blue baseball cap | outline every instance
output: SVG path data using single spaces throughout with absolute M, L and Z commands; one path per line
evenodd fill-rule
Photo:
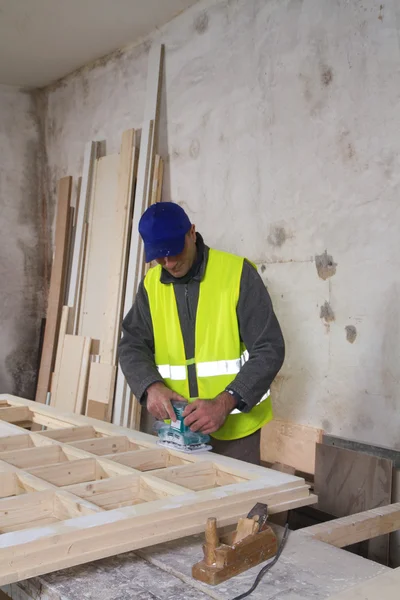
M 139 231 L 144 243 L 146 262 L 150 262 L 155 259 L 178 255 L 183 251 L 185 243 L 185 237 L 191 227 L 191 223 L 185 211 L 177 204 L 170 202 L 160 202 L 152 205 L 144 212 L 139 222 Z

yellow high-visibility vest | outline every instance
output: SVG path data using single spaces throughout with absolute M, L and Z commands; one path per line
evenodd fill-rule
M 148 295 L 154 335 L 155 349 L 155 361 L 160 374 L 169 388 L 192 402 L 197 399 L 189 397 L 188 365 L 195 364 L 197 377 L 199 399 L 213 399 L 231 383 L 248 357 L 248 353 L 241 342 L 236 309 L 239 298 L 241 277 L 244 259 L 234 255 L 210 249 L 204 277 L 200 284 L 200 288 L 195 327 L 195 356 L 186 358 L 173 284 L 165 284 L 160 282 L 161 270 L 160 265 L 148 270 L 144 283 Z M 273 418 L 271 399 L 269 390 L 249 413 L 242 413 L 236 409 L 228 416 L 223 426 L 212 435 L 217 439 L 224 440 L 238 439 L 252 434 Z

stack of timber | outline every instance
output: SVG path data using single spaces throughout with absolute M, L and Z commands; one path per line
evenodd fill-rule
M 66 177 L 59 182 L 58 206 L 54 254 L 45 331 L 36 397 L 36 401 L 69 411 L 107 421 L 111 421 L 114 404 L 116 416 L 113 422 L 129 424 L 138 429 L 140 425 L 140 411 L 138 403 L 134 401 L 121 371 L 117 369 L 117 351 L 123 317 L 132 306 L 139 283 L 145 273 L 143 247 L 137 231 L 139 219 L 149 205 L 161 199 L 163 161 L 155 152 L 163 50 L 159 44 L 150 51 L 147 97 L 152 110 L 146 109 L 139 151 L 136 131 L 132 129 L 124 131 L 119 154 L 103 155 L 101 142 L 91 142 L 86 147 L 81 181 L 74 207 L 71 207 L 72 177 Z M 147 120 L 149 113 L 154 118 Z
M 202 532 L 207 518 L 211 514 L 216 516 L 218 528 L 232 525 L 249 512 L 256 502 L 266 503 L 271 514 L 314 503 L 316 499 L 309 491 L 304 479 L 210 453 L 189 455 L 157 446 L 155 437 L 108 423 L 8 395 L 0 395 L 0 586 L 6 584 L 105 557 Z M 29 422 L 47 428 L 37 433 L 29 432 L 19 424 Z

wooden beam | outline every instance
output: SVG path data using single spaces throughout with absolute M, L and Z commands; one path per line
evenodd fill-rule
M 340 548 L 396 531 L 400 529 L 400 502 L 399 502 L 352 515 L 320 524 L 305 528 L 302 531 L 321 541 Z
M 55 248 L 51 274 L 50 288 L 49 292 L 46 323 L 36 396 L 36 402 L 45 403 L 50 387 L 51 375 L 53 371 L 58 337 L 58 329 L 60 321 L 64 292 L 66 271 L 68 260 L 68 245 L 71 213 L 70 206 L 72 183 L 72 177 L 65 177 L 58 182 L 58 204 L 55 237 Z

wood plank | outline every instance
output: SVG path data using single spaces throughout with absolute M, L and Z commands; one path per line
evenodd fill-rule
M 10 498 L 4 498 L 0 500 L 0 532 L 4 533 L 8 531 L 16 531 L 22 528 L 26 529 L 30 528 L 29 523 L 34 523 L 36 519 L 47 518 L 51 516 L 54 499 L 54 492 L 50 491 L 45 491 L 32 494 L 25 494 Z
M 0 420 L 0 437 L 11 436 L 21 436 L 21 434 L 26 434 L 26 431 L 21 431 L 21 429 L 17 426 L 10 423 L 6 422 Z
M 44 446 L 42 447 L 25 449 L 13 450 L 0 453 L 0 460 L 1 460 L 20 468 L 25 469 L 37 466 L 44 466 L 48 464 L 58 463 L 67 461 L 67 457 L 59 446 Z
M 163 175 L 163 161 L 160 155 L 155 155 L 154 171 L 151 190 L 151 197 L 150 204 L 154 204 L 160 202 L 161 198 Z
M 90 142 L 85 147 L 83 170 L 78 209 L 76 216 L 76 225 L 74 247 L 71 268 L 68 302 L 68 306 L 74 310 L 74 316 L 73 333 L 77 333 L 79 312 L 77 308 L 80 302 L 81 286 L 83 266 L 85 234 L 88 208 L 89 207 L 92 187 L 93 168 L 96 159 L 100 151 L 100 142 Z
M 138 230 L 138 226 L 141 216 L 150 203 L 151 199 L 151 182 L 153 177 L 154 159 L 158 138 L 158 126 L 160 107 L 161 85 L 164 49 L 159 43 L 155 43 L 150 50 L 149 54 L 145 114 L 141 138 L 137 180 L 130 246 L 129 251 L 128 266 L 123 315 L 127 314 L 133 303 L 140 282 L 144 274 L 144 248 Z M 113 423 L 127 425 L 131 414 L 134 418 L 134 429 L 140 429 L 140 404 L 135 399 L 136 407 L 131 411 L 132 395 L 120 367 L 118 368 Z
M 187 464 L 188 462 L 179 457 L 172 456 L 166 449 L 157 448 L 155 449 L 148 449 L 131 452 L 123 452 L 113 457 L 114 461 L 138 470 L 143 472 L 166 468 L 167 467 Z
M 105 421 L 111 421 L 111 416 L 112 406 L 116 373 L 116 366 L 103 363 L 92 362 L 90 366 L 88 387 L 86 409 L 86 415 L 93 418 Z
M 118 453 L 124 453 L 135 450 L 141 450 L 140 446 L 132 442 L 125 436 L 108 436 L 108 437 L 89 439 L 82 441 L 72 443 L 73 446 L 99 456 L 106 455 L 112 455 Z
M 16 473 L 10 472 L 2 472 L 0 480 L 0 498 L 3 498 L 15 495 L 18 493 L 18 487 L 19 487 Z
M 57 388 L 57 384 L 60 370 L 60 367 L 65 335 L 69 332 L 69 327 L 73 327 L 70 322 L 71 308 L 67 306 L 63 306 L 62 311 L 59 329 L 58 341 L 57 345 L 55 365 L 51 383 L 51 393 Z
M 67 244 L 68 250 L 66 259 L 64 291 L 62 303 L 67 305 L 68 298 L 68 294 L 70 282 L 70 278 L 71 272 L 73 248 L 74 244 L 75 226 L 75 207 L 70 205 L 70 213 L 68 233 L 68 239 Z M 81 185 L 78 183 L 78 189 Z
M 86 482 L 94 481 L 103 478 L 96 475 L 97 464 L 94 459 L 88 458 L 89 459 L 84 459 L 72 461 L 46 466 L 27 469 L 28 472 L 43 480 L 59 487 L 66 486 Z
M 31 420 L 33 416 L 32 411 L 27 407 L 15 407 L 12 406 L 0 408 L 0 421 L 4 421 L 11 424 L 18 423 L 26 422 Z
M 62 304 L 64 292 L 66 270 L 68 259 L 68 249 L 70 218 L 71 218 L 70 203 L 72 184 L 72 177 L 65 177 L 58 182 L 58 203 L 55 236 L 55 247 L 51 275 L 47 309 L 46 322 L 41 360 L 38 378 L 38 383 L 35 398 L 37 402 L 45 403 L 50 387 L 50 380 L 54 366 Z
M 134 494 L 139 494 L 140 484 L 139 476 L 133 475 L 122 475 L 88 484 L 85 483 L 66 487 L 66 490 L 72 494 L 95 503 L 99 506 L 108 508 L 112 504 L 122 504 L 132 499 Z
M 3 452 L 12 450 L 29 448 L 34 446 L 33 442 L 30 435 L 17 435 L 7 436 L 3 437 L 1 434 L 0 441 L 0 452 Z
M 77 426 L 73 427 L 68 427 L 64 429 L 56 430 L 49 430 L 40 432 L 41 437 L 47 437 L 65 443 L 69 443 L 80 440 L 90 439 L 95 437 L 96 433 L 95 429 L 91 426 Z
M 66 335 L 64 339 L 64 343 L 60 363 L 60 369 L 56 389 L 52 395 L 51 402 L 52 405 L 63 410 L 67 410 L 74 412 L 82 408 L 84 394 L 88 375 L 90 351 L 90 339 L 82 336 Z
M 150 121 L 143 126 L 141 138 L 139 157 L 137 182 L 129 252 L 127 266 L 127 272 L 124 301 L 123 316 L 126 315 L 132 306 L 144 267 L 142 252 L 142 244 L 138 229 L 139 220 L 147 205 L 149 174 L 150 164 L 151 160 L 150 151 L 151 140 L 153 131 L 153 122 Z M 127 425 L 129 416 L 131 392 L 123 374 L 121 367 L 118 365 L 114 403 L 113 422 L 118 425 L 123 424 Z
M 82 351 L 82 359 L 80 367 L 76 400 L 75 409 L 76 414 L 83 414 L 85 411 L 85 404 L 88 380 L 89 372 L 91 347 L 92 341 L 90 337 L 84 338 L 84 343 Z
M 112 365 L 116 365 L 118 344 L 121 333 L 122 314 L 128 251 L 128 244 L 133 204 L 133 191 L 137 173 L 138 155 L 135 130 L 131 129 L 123 132 L 118 171 L 118 188 L 114 213 L 114 229 L 113 242 L 110 248 L 110 266 L 105 303 L 106 307 L 106 322 L 103 334 L 101 348 L 101 356 L 102 362 Z
M 270 463 L 282 463 L 292 467 L 303 473 L 314 474 L 315 470 L 315 454 L 316 444 L 322 441 L 323 430 L 286 421 L 279 419 L 274 419 L 268 423 L 262 428 L 261 435 L 261 460 Z
M 107 295 L 98 291 L 107 287 L 110 270 L 110 249 L 115 241 L 114 232 L 115 210 L 118 188 L 119 154 L 114 154 L 97 159 L 96 164 L 88 225 L 88 234 L 79 321 L 78 334 L 100 340 L 100 355 L 102 351 L 102 341 L 107 322 L 106 316 L 107 308 Z
M 400 567 L 391 571 L 386 572 L 373 578 L 330 597 L 328 600 L 398 600 L 400 587 Z
M 342 548 L 360 542 L 399 530 L 400 528 L 400 502 L 399 502 L 352 515 L 305 528 L 301 531 L 306 533 L 321 541 Z
M 339 517 L 347 516 L 374 508 L 391 504 L 393 462 L 388 460 L 353 451 L 322 444 L 316 444 L 315 492 L 318 496 L 318 508 L 324 512 Z M 368 543 L 368 555 L 375 560 L 384 564 L 388 564 L 389 540 L 388 535 L 375 539 Z

